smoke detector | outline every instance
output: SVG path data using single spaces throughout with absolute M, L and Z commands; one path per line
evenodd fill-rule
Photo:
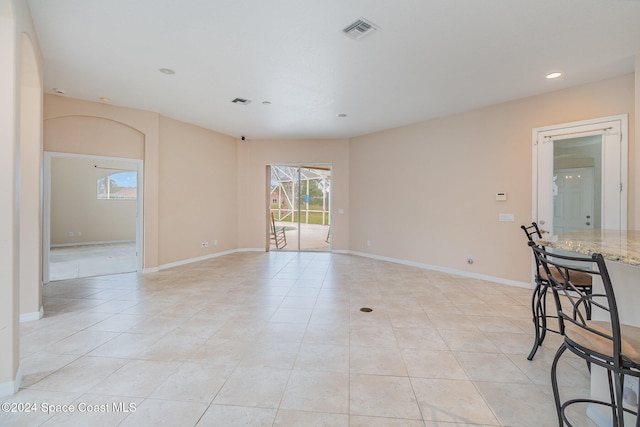
M 251 100 L 240 98 L 236 98 L 231 101 L 233 103 L 245 105 L 249 104 L 251 101 Z
M 359 18 L 359 19 L 349 25 L 342 30 L 344 34 L 353 39 L 356 40 L 360 39 L 366 35 L 380 28 L 376 26 L 376 25 L 369 21 L 363 18 Z

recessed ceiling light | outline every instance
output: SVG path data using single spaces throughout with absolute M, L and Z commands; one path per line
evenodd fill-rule
M 560 72 L 553 72 L 546 75 L 547 80 L 548 79 L 554 79 L 558 78 L 562 76 L 562 73 Z
M 342 118 L 347 117 L 347 114 L 341 113 L 337 115 L 337 117 Z
M 101 96 L 100 101 L 104 103 L 108 103 L 110 102 L 110 98 L 106 97 L 102 97 Z
M 262 101 L 262 104 L 265 105 L 269 105 L 272 103 L 269 101 Z
M 56 88 L 51 88 L 52 92 L 56 94 L 63 95 L 65 94 L 65 90 L 64 89 Z
M 160 68 L 159 71 L 164 74 L 171 75 L 175 74 L 175 71 L 173 69 L 167 68 Z

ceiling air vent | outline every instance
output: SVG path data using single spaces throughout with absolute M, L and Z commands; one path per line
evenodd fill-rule
M 360 18 L 342 30 L 344 34 L 351 38 L 356 40 L 360 39 L 366 35 L 378 29 L 376 25 L 371 22 L 364 19 L 365 18 Z
M 236 98 L 231 101 L 233 103 L 245 105 L 249 104 L 251 101 L 246 99 L 240 98 Z

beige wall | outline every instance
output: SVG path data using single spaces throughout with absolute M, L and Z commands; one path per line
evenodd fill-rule
M 549 125 L 621 114 L 630 114 L 630 159 L 634 158 L 634 75 L 626 76 L 489 107 L 352 139 L 350 147 L 350 231 L 349 248 L 354 251 L 405 260 L 527 283 L 530 279 L 530 254 L 519 226 L 531 221 L 532 129 Z M 629 218 L 635 218 L 636 188 L 629 188 Z M 515 213 L 515 222 L 498 222 L 498 213 Z M 496 192 L 508 192 L 508 202 L 495 202 Z M 633 162 L 630 166 L 630 183 L 635 172 Z M 473 256 L 474 263 L 470 266 L 466 259 Z M 636 221 L 630 220 L 629 228 L 634 228 Z
M 167 118 L 161 117 L 160 123 L 159 226 L 159 255 L 160 265 L 168 264 L 194 258 L 203 257 L 237 248 L 237 186 L 236 182 L 237 168 L 236 140 L 232 137 Z M 209 247 L 202 248 L 201 242 L 209 242 Z
M 332 206 L 332 226 L 331 237 L 333 250 L 348 250 L 348 216 L 350 200 L 349 195 L 349 144 L 347 139 L 335 140 L 258 140 L 238 141 L 238 206 L 237 210 L 238 224 L 238 248 L 262 249 L 266 248 L 267 216 L 267 204 L 268 190 L 266 176 L 266 166 L 272 164 L 332 164 L 331 202 Z M 338 209 L 344 209 L 344 214 L 338 214 Z
M 42 138 L 42 84 L 41 69 L 38 65 L 39 55 L 37 44 L 27 33 L 21 34 L 20 97 L 20 198 L 19 202 L 20 220 L 20 317 L 22 321 L 39 319 L 43 314 L 42 303 L 42 194 L 43 143 Z
M 39 194 L 40 187 L 42 114 L 40 95 L 42 91 L 42 58 L 26 0 L 10 0 L 0 2 L 0 94 L 0 189 L 0 279 L 0 396 L 16 392 L 20 384 L 19 357 L 19 337 L 20 291 L 34 298 L 27 305 L 38 310 L 41 279 L 39 275 L 39 236 L 37 232 L 40 226 L 39 216 L 40 210 Z M 23 268 L 35 269 L 35 273 L 21 277 L 20 273 Z M 21 200 L 21 191 L 29 191 L 24 204 Z M 20 235 L 27 228 L 31 232 Z
M 132 170 L 136 168 L 135 163 L 104 161 L 95 159 L 65 157 L 53 157 L 51 161 L 51 245 L 58 245 L 114 241 L 136 241 L 136 200 L 97 200 L 96 180 L 115 171 L 96 168 L 95 165 Z
M 524 283 L 529 281 L 529 255 L 518 225 L 531 221 L 531 133 L 533 128 L 555 124 L 621 114 L 634 115 L 634 75 L 612 79 L 350 139 L 330 140 L 240 140 L 158 115 L 156 181 L 146 182 L 145 187 L 157 188 L 158 205 L 154 213 L 144 212 L 157 219 L 157 262 L 150 265 L 146 256 L 145 267 L 165 265 L 236 249 L 263 249 L 267 246 L 266 165 L 273 164 L 331 163 L 333 167 L 332 198 L 332 248 L 392 258 Z M 133 124 L 140 117 L 154 114 L 47 95 L 45 115 L 60 118 L 45 121 L 45 147 L 49 147 L 49 135 L 68 132 L 87 117 L 116 117 L 115 121 L 128 124 L 144 137 L 145 180 L 149 175 L 147 131 Z M 629 227 L 634 229 L 636 210 L 635 184 L 629 196 Z M 514 213 L 516 222 L 498 222 L 498 213 Z M 634 158 L 634 122 L 631 118 L 630 159 Z M 508 202 L 495 202 L 495 192 L 508 192 Z M 145 225 L 145 248 L 149 250 L 149 227 Z M 630 182 L 634 184 L 635 168 L 630 162 Z M 108 125 L 102 124 L 102 133 L 108 135 L 123 129 L 105 131 Z M 123 154 L 130 146 L 116 148 Z M 67 151 L 78 152 L 77 148 L 66 146 Z M 203 241 L 209 242 L 209 248 L 200 247 Z M 467 264 L 467 257 L 475 259 L 472 265 Z M 101 155 L 118 155 L 109 150 Z M 137 149 L 127 155 L 140 155 Z M 77 138 L 76 145 L 87 138 Z
M 107 118 L 82 115 L 74 115 L 49 118 L 45 122 L 45 128 L 46 136 L 44 146 L 45 151 L 92 155 L 136 159 L 144 159 L 144 148 L 145 141 L 144 134 L 126 124 Z M 47 95 L 50 104 L 63 98 Z
M 635 117 L 631 115 L 629 119 L 630 127 L 635 125 L 634 128 L 639 130 L 635 132 L 635 141 L 629 138 L 629 167 L 630 171 L 629 178 L 630 188 L 634 188 L 635 201 L 635 205 L 629 211 L 630 224 L 629 229 L 640 228 L 640 199 L 640 171 L 637 171 L 638 165 L 640 165 L 640 54 L 635 57 L 635 90 L 633 91 L 635 98 Z
M 45 95 L 45 151 L 145 159 L 145 268 L 152 268 L 241 248 L 266 248 L 267 240 L 265 168 L 270 163 L 331 163 L 333 167 L 332 188 L 333 217 L 332 242 L 334 250 L 348 250 L 348 140 L 239 141 L 235 138 L 157 115 L 157 129 L 152 132 L 156 114 L 51 95 Z M 149 188 L 156 189 L 157 208 L 150 213 Z M 68 232 L 68 227 L 78 227 L 68 224 L 61 228 L 54 242 L 62 242 Z M 147 223 L 150 217 L 157 217 L 157 235 L 153 236 L 154 228 Z M 157 155 L 157 163 L 150 163 L 149 150 L 150 144 Z M 157 262 L 150 263 L 149 251 L 157 251 Z M 149 135 L 157 137 L 157 148 L 149 142 Z M 209 248 L 203 248 L 201 242 L 209 242 Z M 339 208 L 344 209 L 344 214 L 337 214 Z M 157 246 L 150 246 L 155 239 Z
M 4 207 L 0 211 L 0 283 L 2 295 L 0 299 L 0 347 L 4 349 L 0 354 L 0 395 L 12 394 L 17 386 L 16 380 L 19 363 L 18 324 L 18 305 L 19 251 L 17 230 L 19 225 L 16 206 L 17 196 L 15 189 L 17 178 L 16 158 L 19 152 L 18 133 L 16 126 L 19 105 L 16 99 L 16 89 L 18 85 L 17 70 L 18 49 L 16 39 L 19 34 L 16 29 L 13 3 L 1 2 L 0 7 L 0 87 L 0 93 L 10 95 L 0 97 L 0 135 L 2 142 L 0 160 L 0 205 Z

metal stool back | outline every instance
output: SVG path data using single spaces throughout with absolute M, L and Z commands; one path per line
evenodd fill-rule
M 527 358 L 528 360 L 532 360 L 537 350 L 542 344 L 545 338 L 547 331 L 562 334 L 562 325 L 557 315 L 549 315 L 547 311 L 547 293 L 549 289 L 549 283 L 536 257 L 534 256 L 536 262 L 535 283 L 531 301 L 532 319 L 534 326 L 535 336 L 533 346 Z M 543 237 L 535 221 L 529 226 L 522 225 L 521 228 L 524 232 L 528 240 L 528 244 L 537 244 L 538 240 Z M 548 321 L 550 319 L 558 319 L 558 326 L 556 330 L 549 326 Z M 560 302 L 557 294 L 552 290 L 556 308 L 559 308 Z
M 559 315 L 565 334 L 565 339 L 555 355 L 552 367 L 552 385 L 560 426 L 566 425 L 572 426 L 565 413 L 568 406 L 577 403 L 583 403 L 606 406 L 610 409 L 614 427 L 624 427 L 624 414 L 629 413 L 635 416 L 635 425 L 640 427 L 640 418 L 636 405 L 634 410 L 624 404 L 624 392 L 625 376 L 640 378 L 640 328 L 621 324 L 611 280 L 602 254 L 595 254 L 590 257 L 571 256 L 551 253 L 535 243 L 530 243 L 537 260 L 544 271 L 551 287 L 568 301 L 559 310 Z M 567 349 L 587 362 L 588 366 L 595 365 L 606 368 L 610 394 L 608 402 L 590 398 L 572 399 L 561 404 L 559 394 L 557 376 L 557 367 L 560 357 Z M 587 275 L 600 278 L 605 293 L 586 293 L 583 288 L 573 283 L 571 277 L 578 275 Z M 602 320 L 591 320 L 592 311 L 597 318 Z

